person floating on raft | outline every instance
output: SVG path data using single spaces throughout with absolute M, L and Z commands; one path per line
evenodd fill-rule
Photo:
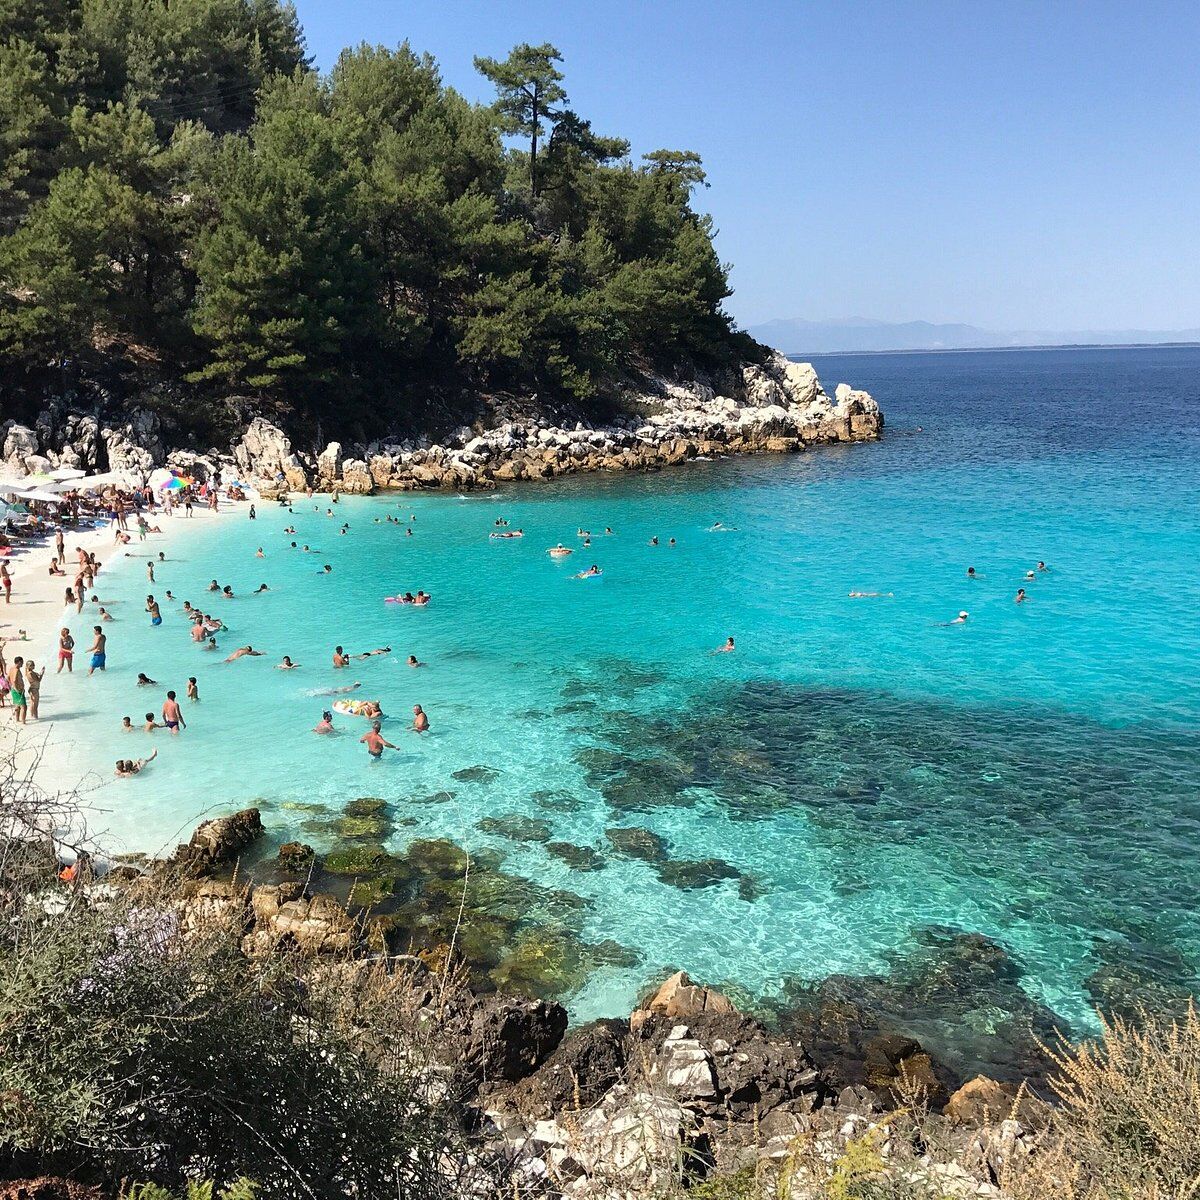
M 377 701 L 369 700 L 346 699 L 335 701 L 332 706 L 334 710 L 343 714 L 378 720 L 383 718 L 383 713 L 380 705 Z
M 575 574 L 572 578 L 581 580 L 585 579 L 600 578 L 604 572 L 595 564 L 594 564 L 586 570 Z

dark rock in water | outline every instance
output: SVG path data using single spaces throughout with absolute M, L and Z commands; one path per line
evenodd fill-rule
M 568 791 L 557 789 L 550 790 L 538 790 L 531 793 L 530 798 L 541 807 L 552 811 L 569 812 L 577 811 L 583 807 L 583 801 Z
M 768 889 L 755 876 L 743 873 L 739 876 L 738 887 L 738 893 L 740 898 L 748 903 L 752 903 L 768 893 Z
M 344 815 L 351 817 L 379 817 L 385 812 L 387 805 L 385 800 L 373 797 L 361 797 L 347 803 L 343 809 Z
M 595 711 L 599 706 L 595 700 L 574 700 L 558 706 L 552 710 L 551 715 L 556 716 L 563 716 Z
M 483 783 L 489 783 L 498 778 L 501 773 L 498 769 L 485 765 L 476 765 L 452 772 L 452 778 L 462 782 Z
M 551 826 L 547 821 L 516 814 L 509 814 L 498 817 L 486 817 L 477 822 L 476 827 L 483 832 L 497 835 L 511 840 L 525 842 L 546 842 L 551 836 Z
M 886 1105 L 902 1106 L 917 1095 L 931 1106 L 940 1108 L 947 1098 L 952 1078 L 946 1070 L 935 1065 L 918 1041 L 900 1034 L 886 1034 L 870 1040 L 864 1047 L 863 1062 L 865 1081 Z
M 258 808 L 249 808 L 227 816 L 204 821 L 195 830 L 188 844 L 179 846 L 173 856 L 173 861 L 202 869 L 217 863 L 229 861 L 237 856 L 264 832 Z
M 637 953 L 610 939 L 594 944 L 583 941 L 574 930 L 562 924 L 549 923 L 522 930 L 490 976 L 499 989 L 541 996 L 568 995 L 577 991 L 598 968 L 605 966 L 626 968 L 638 965 L 640 958 Z
M 655 869 L 660 879 L 665 883 L 683 890 L 707 888 L 729 879 L 740 878 L 740 872 L 730 864 L 721 860 L 712 858 L 697 861 L 675 860 L 658 863 Z
M 1125 937 L 1095 938 L 1089 959 L 1097 965 L 1082 983 L 1095 1005 L 1107 1016 L 1117 1016 L 1140 1023 L 1143 1013 L 1178 1015 L 1189 997 L 1200 992 L 1200 981 L 1193 965 L 1175 946 L 1157 941 L 1131 930 Z
M 547 852 L 564 861 L 575 870 L 587 872 L 601 870 L 607 865 L 605 858 L 591 847 L 577 845 L 564 841 L 552 841 L 545 844 Z
M 418 804 L 435 804 L 446 803 L 454 799 L 457 793 L 453 791 L 446 790 L 442 790 L 437 792 L 421 796 L 410 797 L 410 802 Z
M 346 815 L 328 823 L 326 829 L 340 841 L 366 841 L 378 843 L 390 837 L 392 830 L 392 822 L 385 817 L 376 815 Z
M 314 861 L 315 853 L 312 847 L 303 843 L 292 841 L 282 845 L 278 851 L 277 860 L 279 867 L 283 870 L 289 872 L 298 872 L 307 871 Z
M 1041 1046 L 1053 1045 L 1059 1032 L 1068 1032 L 1055 1014 L 1036 1001 L 1020 986 L 1021 968 L 998 943 L 980 934 L 935 927 L 917 932 L 911 951 L 892 955 L 892 973 L 878 976 L 832 976 L 812 985 L 789 980 L 776 1007 L 780 1026 L 797 1034 L 837 1087 L 868 1083 L 867 1054 L 875 1039 L 897 1036 L 920 1042 L 921 1052 L 929 1057 L 928 1069 L 943 1087 L 952 1087 L 964 1078 L 983 1072 L 1008 1080 L 1044 1083 L 1052 1065 Z M 925 1063 L 910 1063 L 910 1074 L 925 1074 Z M 871 1052 L 878 1063 L 878 1046 Z
M 567 1011 L 557 1002 L 500 995 L 481 997 L 466 1019 L 464 1061 L 466 1068 L 480 1079 L 516 1082 L 531 1074 L 559 1046 L 568 1024 Z
M 527 1077 L 508 1093 L 507 1099 L 520 1113 L 533 1120 L 554 1119 L 565 1113 L 592 1108 L 621 1077 L 627 1062 L 628 1022 L 616 1019 L 603 1019 L 574 1030 L 535 1073 Z
M 357 845 L 335 849 L 323 859 L 323 869 L 328 873 L 336 875 L 374 875 L 387 872 L 396 868 L 400 865 L 398 860 L 380 845 Z
M 567 700 L 593 696 L 597 691 L 597 684 L 578 678 L 572 678 L 565 683 L 561 690 L 562 697 Z
M 640 827 L 611 827 L 606 830 L 606 836 L 617 852 L 627 857 L 653 862 L 663 861 L 667 854 L 667 843 L 659 835 Z

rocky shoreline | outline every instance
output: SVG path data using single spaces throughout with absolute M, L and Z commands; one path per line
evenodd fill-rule
M 185 937 L 220 927 L 234 934 L 248 957 L 292 953 L 344 973 L 347 990 L 384 980 L 390 1003 L 428 1034 L 425 1076 L 452 1104 L 483 1158 L 504 1163 L 521 1190 L 565 1197 L 629 1197 L 665 1194 L 669 1186 L 747 1170 L 790 1187 L 804 1170 L 796 1146 L 812 1145 L 829 1161 L 865 1137 L 886 1139 L 899 1156 L 895 1113 L 916 1104 L 923 1110 L 920 1139 L 947 1147 L 947 1163 L 925 1162 L 943 1197 L 1000 1197 L 996 1184 L 1006 1160 L 1032 1152 L 1049 1107 L 1016 1085 L 979 1075 L 950 1092 L 937 1065 L 913 1038 L 883 1033 L 858 1050 L 863 1069 L 854 1084 L 839 1067 L 819 1060 L 803 1041 L 740 1010 L 729 997 L 678 972 L 656 986 L 628 1017 L 605 1019 L 570 1029 L 566 1009 L 556 1000 L 476 990 L 462 984 L 446 993 L 455 953 L 446 946 L 395 954 L 381 941 L 368 913 L 311 890 L 305 877 L 282 883 L 248 883 L 237 866 L 264 834 L 259 811 L 252 809 L 204 822 L 168 862 L 149 867 L 172 878 L 179 926 Z M 279 861 L 302 875 L 312 851 L 294 844 L 281 849 Z M 140 871 L 118 865 L 112 878 L 137 879 Z
M 150 406 L 134 408 L 107 422 L 99 411 L 81 412 L 61 401 L 46 408 L 31 426 L 9 421 L 0 424 L 0 471 L 19 476 L 67 466 L 88 471 L 124 471 L 138 479 L 165 465 L 203 479 L 216 470 L 233 471 L 271 496 L 309 488 L 364 495 L 378 490 L 461 489 L 484 488 L 515 480 L 542 480 L 566 474 L 601 471 L 652 470 L 691 459 L 754 453 L 796 453 L 813 446 L 878 440 L 885 420 L 872 396 L 840 383 L 830 399 L 811 365 L 792 362 L 777 353 L 716 386 L 709 380 L 648 379 L 625 393 L 608 423 L 557 419 L 536 403 L 492 405 L 478 420 L 439 437 L 398 437 L 351 445 L 331 440 L 319 452 L 298 449 L 284 430 L 261 415 L 253 418 L 228 450 L 186 447 Z

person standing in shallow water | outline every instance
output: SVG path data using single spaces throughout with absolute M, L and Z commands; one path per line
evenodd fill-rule
M 97 670 L 104 671 L 106 667 L 106 637 L 101 626 L 97 624 L 94 628 L 94 640 L 90 650 L 91 657 L 88 673 L 89 677 Z
M 75 644 L 68 628 L 63 627 L 60 632 L 58 655 L 58 664 L 57 673 L 61 673 L 64 665 L 69 673 L 73 673 L 73 653 Z
M 360 738 L 360 742 L 366 744 L 370 757 L 375 760 L 380 760 L 384 748 L 398 749 L 395 745 L 384 739 L 381 733 L 381 725 L 380 721 L 374 721 L 369 731 Z

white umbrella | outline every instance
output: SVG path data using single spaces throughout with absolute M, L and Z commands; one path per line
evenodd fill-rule
M 20 500 L 53 503 L 61 502 L 61 497 L 57 494 L 39 489 L 29 489 L 20 491 L 15 493 Z
M 100 489 L 111 486 L 125 486 L 130 482 L 127 473 L 117 471 L 86 476 L 74 481 L 73 486 L 80 490 Z
M 64 481 L 77 480 L 82 478 L 87 474 L 82 470 L 70 467 L 59 467 L 50 473 L 50 478 L 55 481 Z

